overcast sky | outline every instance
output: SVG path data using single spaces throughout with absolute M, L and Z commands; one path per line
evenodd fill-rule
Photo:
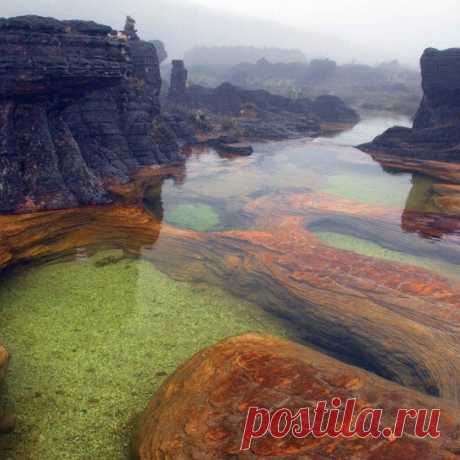
M 60 18 L 80 18 L 91 19 L 121 28 L 125 14 L 131 14 L 137 19 L 140 32 L 148 39 L 158 38 L 164 40 L 171 57 L 180 57 L 186 49 L 196 45 L 242 45 L 294 47 L 301 49 L 309 57 L 328 56 L 344 62 L 354 59 L 371 63 L 396 58 L 416 66 L 422 50 L 429 46 L 441 48 L 460 46 L 460 28 L 457 21 L 460 16 L 460 0 L 192 0 L 1 0 L 0 15 L 7 16 L 29 13 L 54 16 Z

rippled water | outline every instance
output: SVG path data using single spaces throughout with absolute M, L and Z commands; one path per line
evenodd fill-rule
M 293 326 L 258 307 L 259 293 L 254 291 L 250 302 L 229 294 L 222 286 L 211 286 L 205 277 L 184 282 L 174 280 L 141 254 L 135 257 L 111 246 L 109 234 L 104 248 L 76 248 L 75 253 L 46 263 L 16 267 L 3 273 L 0 282 L 0 339 L 14 355 L 3 404 L 18 414 L 16 434 L 0 436 L 0 459 L 126 459 L 135 417 L 167 375 L 195 352 L 229 335 L 255 330 L 302 340 L 302 333 Z M 222 158 L 214 151 L 194 152 L 187 160 L 185 181 L 168 180 L 146 191 L 143 202 L 149 212 L 171 226 L 203 232 L 258 228 L 253 216 L 244 211 L 254 199 L 314 191 L 394 210 L 402 215 L 405 210 L 432 210 L 430 178 L 409 174 L 390 174 L 368 156 L 351 146 L 370 139 L 387 127 L 396 124 L 409 124 L 409 120 L 390 117 L 366 119 L 352 130 L 331 138 L 309 139 L 257 144 L 252 157 Z M 310 229 L 328 245 L 370 256 L 424 267 L 432 271 L 453 276 L 457 266 L 434 241 L 423 241 L 417 233 L 410 234 L 398 226 L 392 227 L 390 237 L 371 225 L 365 233 L 353 219 L 339 220 L 319 211 Z M 163 244 L 161 233 L 154 250 Z

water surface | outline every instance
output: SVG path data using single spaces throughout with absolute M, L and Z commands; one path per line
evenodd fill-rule
M 262 293 L 254 292 L 252 303 L 228 294 L 222 279 L 222 286 L 212 287 L 205 277 L 197 282 L 179 282 L 162 272 L 140 252 L 137 256 L 110 247 L 110 234 L 108 248 L 75 248 L 74 254 L 43 263 L 21 266 L 5 271 L 0 281 L 0 339 L 14 355 L 4 403 L 19 415 L 16 434 L 0 437 L 0 457 L 6 459 L 61 460 L 126 458 L 135 418 L 164 379 L 195 352 L 227 336 L 254 330 L 302 341 L 302 333 L 291 324 L 263 310 Z M 391 209 L 402 215 L 406 210 L 425 211 L 434 209 L 430 200 L 432 179 L 412 174 L 390 174 L 368 156 L 352 146 L 369 140 L 393 124 L 409 125 L 408 118 L 376 117 L 363 121 L 352 130 L 331 138 L 308 139 L 256 144 L 254 156 L 225 159 L 212 150 L 190 154 L 186 166 L 186 178 L 181 183 L 168 178 L 162 185 L 148 188 L 143 199 L 146 209 L 167 224 L 200 232 L 216 232 L 234 229 L 257 229 L 254 218 L 244 211 L 248 203 L 260 197 L 312 192 L 319 192 L 373 206 Z M 449 276 L 458 273 L 458 265 L 446 256 L 436 240 L 422 242 L 419 234 L 409 234 L 397 225 L 391 227 L 391 241 L 378 231 L 363 234 L 351 219 L 339 223 L 319 213 L 312 230 L 327 245 L 368 256 L 414 265 Z M 156 248 L 163 244 L 160 232 Z M 421 257 L 419 247 L 426 251 Z

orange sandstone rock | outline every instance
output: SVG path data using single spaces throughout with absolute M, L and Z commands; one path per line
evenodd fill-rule
M 344 460 L 355 459 L 416 460 L 455 459 L 459 446 L 458 408 L 448 407 L 441 401 L 404 388 L 297 344 L 271 337 L 250 334 L 228 339 L 199 353 L 175 372 L 152 399 L 141 418 L 135 452 L 139 460 L 180 459 L 194 460 L 257 459 L 327 459 Z M 331 401 L 333 397 L 357 398 L 357 407 L 383 408 L 382 426 L 393 426 L 395 415 L 399 407 L 441 408 L 440 439 L 416 439 L 408 434 L 399 440 L 351 438 L 312 438 L 296 439 L 291 435 L 278 440 L 268 436 L 253 440 L 251 449 L 247 451 L 240 450 L 246 414 L 250 406 L 262 407 L 274 411 L 280 408 L 288 408 L 295 412 L 301 408 L 313 408 L 318 400 Z M 410 422 L 406 427 L 406 434 L 414 431 Z

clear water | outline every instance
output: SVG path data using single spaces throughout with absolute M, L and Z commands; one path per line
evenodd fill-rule
M 80 251 L 77 257 L 57 263 L 41 265 L 32 269 L 20 267 L 9 272 L 0 282 L 0 298 L 2 325 L 1 338 L 13 355 L 3 406 L 14 408 L 18 418 L 16 434 L 0 436 L 0 459 L 73 459 L 128 459 L 129 442 L 134 429 L 135 418 L 143 409 L 155 390 L 179 365 L 196 352 L 228 336 L 254 331 L 284 336 L 296 340 L 297 336 L 291 327 L 251 304 L 210 286 L 177 282 L 160 272 L 147 260 L 126 258 L 120 251 L 101 250 L 95 255 L 86 255 Z
M 1 407 L 13 408 L 19 418 L 15 434 L 0 436 L 0 459 L 59 460 L 126 459 L 135 418 L 164 379 L 195 352 L 227 336 L 254 330 L 300 340 L 300 333 L 291 325 L 273 317 L 257 305 L 237 298 L 220 288 L 201 283 L 175 281 L 141 256 L 133 258 L 118 250 L 104 248 L 92 253 L 78 247 L 76 254 L 47 263 L 16 267 L 3 273 L 0 282 L 0 339 L 14 355 Z M 144 197 L 146 209 L 170 225 L 205 232 L 254 227 L 252 219 L 243 212 L 243 207 L 256 197 L 310 191 L 322 192 L 372 205 L 390 207 L 402 213 L 404 209 L 429 209 L 431 179 L 409 174 L 390 175 L 370 158 L 351 146 L 369 140 L 388 126 L 410 123 L 407 119 L 383 117 L 365 120 L 352 130 L 332 138 L 308 139 L 255 145 L 255 153 L 250 157 L 226 159 L 211 151 L 192 154 L 186 164 L 186 180 L 180 184 L 168 179 L 161 186 L 147 190 Z M 371 240 L 320 226 L 312 230 L 329 245 L 367 255 L 417 265 L 442 274 L 457 272 L 454 265 L 434 249 L 429 257 L 419 257 L 411 248 L 421 237 L 399 230 L 393 237 L 398 249 L 389 249 L 377 234 Z M 163 244 L 160 234 L 156 247 Z

